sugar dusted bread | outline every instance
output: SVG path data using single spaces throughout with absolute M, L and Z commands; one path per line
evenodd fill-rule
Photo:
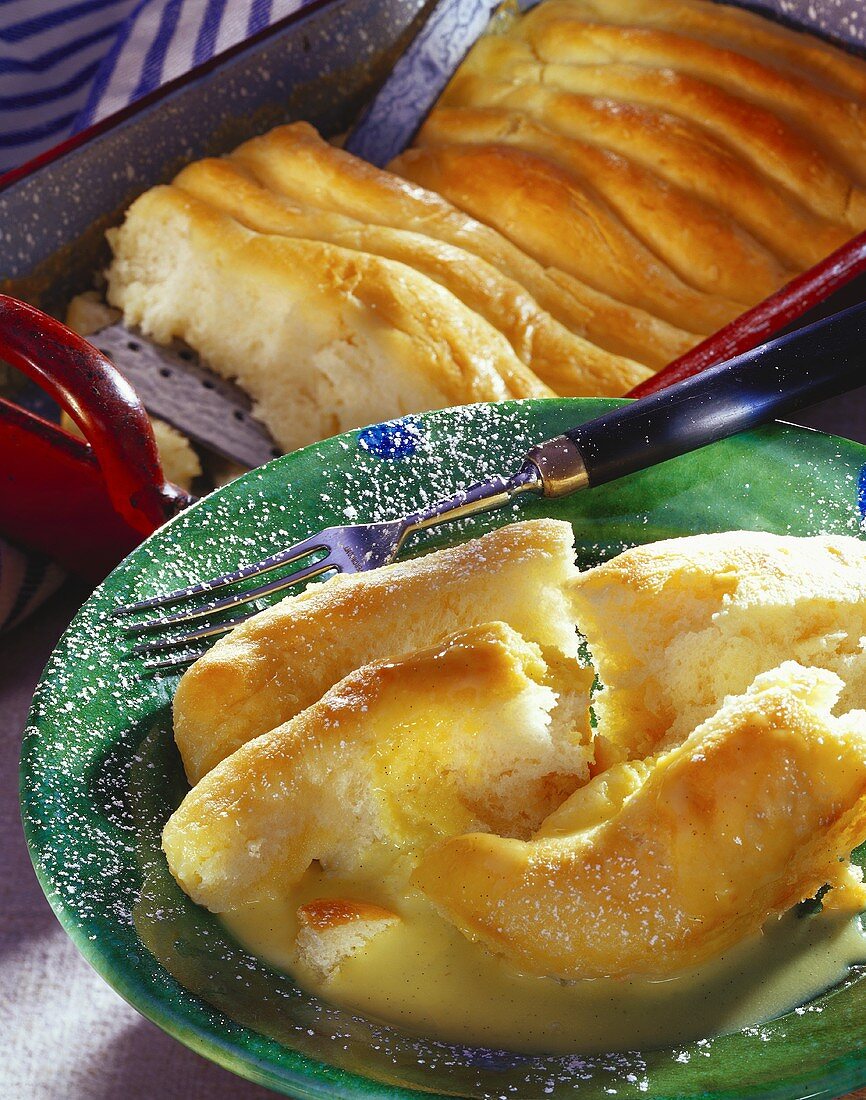
M 243 745 L 196 784 L 166 825 L 162 842 L 172 874 L 193 900 L 217 912 L 284 890 L 299 880 L 315 859 L 326 872 L 350 875 L 372 858 L 413 860 L 417 852 L 441 837 L 479 828 L 507 836 L 526 836 L 587 777 L 591 753 L 588 703 L 592 673 L 560 655 L 548 666 L 539 647 L 500 622 L 479 626 L 403 658 L 374 662 L 351 673 L 316 703 L 285 724 Z
M 350 957 L 411 912 L 399 903 L 421 891 L 445 919 L 525 973 L 567 980 L 635 976 L 661 980 L 699 966 L 758 931 L 766 921 L 829 885 L 824 904 L 850 914 L 866 906 L 866 889 L 849 853 L 866 835 L 866 570 L 866 544 L 844 537 L 796 538 L 746 532 L 699 536 L 635 548 L 582 575 L 574 567 L 569 526 L 547 520 L 511 525 L 468 544 L 370 573 L 340 577 L 283 602 L 240 627 L 183 677 L 175 706 L 176 732 L 194 786 L 164 829 L 163 845 L 172 874 L 192 899 L 220 914 L 271 897 L 290 897 L 316 862 L 331 898 L 316 898 L 299 909 L 298 959 L 305 972 L 329 982 Z M 596 669 L 581 666 L 576 655 L 575 618 L 586 636 Z M 350 899 L 372 882 L 389 909 Z M 590 722 L 589 702 L 595 670 L 606 687 L 592 697 L 597 726 Z
M 433 644 L 452 633 L 489 621 L 506 621 L 529 640 L 574 657 L 577 643 L 566 586 L 575 576 L 573 534 L 569 524 L 551 519 L 513 524 L 453 548 L 370 572 L 341 575 L 286 599 L 241 625 L 204 655 L 182 677 L 174 701 L 174 733 L 189 779 L 193 784 L 242 744 L 297 715 L 353 670 L 376 659 L 396 656 Z
M 576 577 L 571 586 L 576 615 L 605 689 L 594 700 L 601 736 L 613 756 L 641 756 L 684 737 L 716 710 L 725 696 L 743 692 L 757 675 L 789 659 L 836 672 L 843 680 L 842 707 L 866 708 L 866 543 L 853 537 L 835 536 L 803 538 L 737 531 L 675 539 L 636 547 Z
M 326 980 L 334 976 L 348 959 L 364 949 L 371 940 L 399 922 L 401 918 L 394 912 L 369 902 L 342 898 L 320 898 L 299 907 L 296 945 L 301 964 Z
M 836 904 L 853 912 L 866 906 L 866 891 L 847 857 L 866 832 L 866 711 L 835 718 L 829 713 L 843 684 L 834 673 L 789 663 L 759 677 L 745 694 L 731 697 L 680 745 L 654 760 L 617 765 L 580 789 L 553 814 L 530 842 L 479 833 L 446 839 L 424 853 L 413 880 L 449 920 L 523 971 L 565 979 L 639 975 L 661 979 L 709 960 L 762 926 L 766 919 L 813 895 L 825 882 L 836 888 Z

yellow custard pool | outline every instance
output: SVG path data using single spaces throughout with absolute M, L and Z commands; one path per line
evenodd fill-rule
M 866 940 L 859 919 L 829 911 L 801 917 L 795 911 L 769 923 L 761 933 L 708 965 L 670 980 L 588 980 L 569 983 L 523 974 L 442 919 L 421 895 L 398 900 L 374 879 L 348 881 L 327 875 L 314 865 L 288 895 L 222 913 L 223 923 L 243 946 L 275 967 L 291 974 L 301 987 L 338 1006 L 425 1036 L 467 1044 L 534 1053 L 580 1053 L 665 1047 L 754 1025 L 802 1004 L 842 979 L 851 965 L 866 962 Z M 299 961 L 295 945 L 298 906 L 323 897 L 362 898 L 398 911 L 403 919 L 370 941 L 363 951 L 347 959 L 337 973 L 327 980 Z

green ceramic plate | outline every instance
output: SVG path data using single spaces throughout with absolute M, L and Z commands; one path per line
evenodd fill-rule
M 325 525 L 397 515 L 495 471 L 512 471 L 528 446 L 613 406 L 610 400 L 554 400 L 450 410 L 348 434 L 278 460 L 208 497 L 162 529 L 124 561 L 81 610 L 51 658 L 36 694 L 24 743 L 21 782 L 24 826 L 38 875 L 55 912 L 85 957 L 139 1011 L 193 1049 L 249 1079 L 296 1097 L 406 1097 L 418 1090 L 437 1096 L 525 1098 L 588 1097 L 834 1097 L 866 1082 L 866 982 L 856 975 L 803 1010 L 746 1031 L 669 1050 L 589 1057 L 528 1057 L 420 1040 L 322 1004 L 239 948 L 208 913 L 189 902 L 169 876 L 159 845 L 161 827 L 186 790 L 171 734 L 170 705 L 177 678 L 148 675 L 109 615 L 111 608 L 260 558 Z M 595 562 L 627 545 L 691 533 L 743 528 L 804 535 L 829 532 L 861 535 L 866 498 L 866 447 L 805 430 L 776 426 L 728 441 L 601 489 L 556 502 L 528 501 L 439 536 L 450 542 L 520 517 L 551 515 L 572 521 L 582 564 Z

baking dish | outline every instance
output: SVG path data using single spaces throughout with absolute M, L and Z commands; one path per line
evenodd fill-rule
M 225 152 L 247 138 L 280 123 L 305 118 L 329 136 L 348 127 L 430 8 L 429 0 L 314 0 L 312 4 L 244 43 L 0 179 L 0 216 L 5 242 L 1 289 L 61 317 L 71 296 L 89 288 L 109 257 L 103 233 L 141 191 L 172 177 L 189 160 Z M 129 478 L 136 481 L 147 467 L 154 482 L 141 490 L 164 502 L 162 514 L 133 525 L 118 521 L 111 493 L 97 474 L 94 452 L 53 425 L 3 403 L 0 407 L 0 463 L 15 474 L 0 481 L 0 533 L 49 553 L 60 544 L 66 565 L 99 576 L 184 501 L 162 487 L 162 473 L 148 466 L 150 434 L 138 416 L 140 444 L 128 439 Z M 769 338 L 776 333 L 866 297 L 866 233 L 862 235 L 643 384 L 634 394 L 645 394 Z M 863 53 L 866 27 L 857 22 L 857 2 L 818 10 L 806 0 L 765 0 L 744 5 Z M 65 501 L 78 484 L 88 500 L 86 522 L 70 523 L 66 515 L 61 526 L 46 494 Z M 31 316 L 27 335 L 18 317 L 15 338 L 39 358 L 40 327 Z M 802 421 L 826 426 L 819 413 Z M 53 471 L 55 483 L 46 489 L 48 471 Z M 12 321 L 0 317 L 0 329 Z

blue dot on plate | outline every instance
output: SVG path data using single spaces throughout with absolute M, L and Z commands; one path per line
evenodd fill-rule
M 866 518 L 866 464 L 860 470 L 858 478 L 857 497 L 857 501 L 861 517 Z
M 362 430 L 358 437 L 358 447 L 381 459 L 398 460 L 412 456 L 416 451 L 423 437 L 420 424 L 416 418 L 406 417 L 401 419 L 371 426 Z

